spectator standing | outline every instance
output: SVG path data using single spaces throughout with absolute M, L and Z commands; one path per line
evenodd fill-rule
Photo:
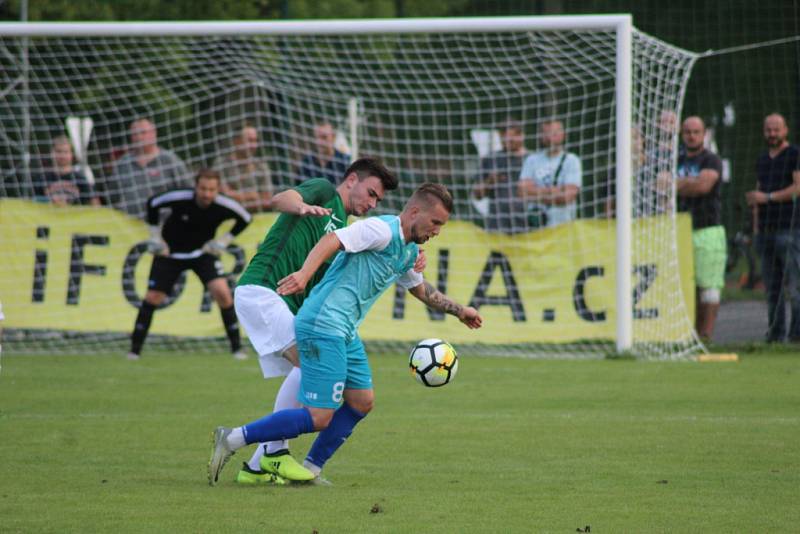
M 213 163 L 212 167 L 220 173 L 222 181 L 221 186 L 221 192 L 239 202 L 250 212 L 265 211 L 271 209 L 271 201 L 274 190 L 270 171 L 266 162 L 258 156 L 259 142 L 258 130 L 252 124 L 247 123 L 232 137 L 231 150 L 227 155 L 218 157 Z
M 518 182 L 524 159 L 528 155 L 524 143 L 524 129 L 518 121 L 509 120 L 501 126 L 503 149 L 481 159 L 480 174 L 473 190 L 474 197 L 478 199 L 489 197 L 489 210 L 485 225 L 488 231 L 510 234 L 519 233 L 528 231 L 527 217 L 524 202 L 519 199 L 517 192 Z
M 186 166 L 182 160 L 173 152 L 158 145 L 156 127 L 152 121 L 146 118 L 141 118 L 133 121 L 130 126 L 130 149 L 115 163 L 111 178 L 107 186 L 107 191 L 110 203 L 115 208 L 125 212 L 134 217 L 141 219 L 145 217 L 146 203 L 148 198 L 165 190 L 191 187 Z
M 710 341 L 720 304 L 721 292 L 724 287 L 724 278 L 727 250 L 725 229 L 722 223 L 721 179 L 722 165 L 720 158 L 704 146 L 705 125 L 700 117 L 690 116 L 684 120 L 681 126 L 681 135 L 683 150 L 679 153 L 676 182 L 678 211 L 691 213 L 692 223 L 692 238 L 694 258 L 696 294 L 696 330 L 701 339 Z
M 764 119 L 763 131 L 768 149 L 760 155 L 756 164 L 757 188 L 746 193 L 746 202 L 753 208 L 755 244 L 761 259 L 763 278 L 766 286 L 768 309 L 768 329 L 766 337 L 767 342 L 782 342 L 786 336 L 785 290 L 788 290 L 791 312 L 789 331 L 789 341 L 800 342 L 800 225 L 797 220 L 796 198 L 800 191 L 800 149 L 788 142 L 788 128 L 782 115 L 773 112 Z
M 93 186 L 86 178 L 74 165 L 74 157 L 71 143 L 66 136 L 57 136 L 53 141 L 50 155 L 51 161 L 51 166 L 34 185 L 34 196 L 60 206 L 71 205 L 100 205 L 100 199 L 96 196 Z
M 302 182 L 308 179 L 321 177 L 328 179 L 333 185 L 338 185 L 338 181 L 342 178 L 350 164 L 350 156 L 335 149 L 335 130 L 330 122 L 322 122 L 314 125 L 314 137 L 316 150 L 305 155 L 302 160 L 297 181 Z
M 580 159 L 574 154 L 564 150 L 565 134 L 563 123 L 558 120 L 547 120 L 540 125 L 540 142 L 543 149 L 530 155 L 525 159 L 520 176 L 518 191 L 521 198 L 529 203 L 528 210 L 528 220 L 531 227 L 555 226 L 573 220 L 577 217 L 577 201 L 582 183 L 582 171 Z

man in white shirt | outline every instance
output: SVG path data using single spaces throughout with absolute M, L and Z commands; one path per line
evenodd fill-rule
M 521 198 L 529 204 L 529 224 L 533 227 L 551 227 L 573 220 L 577 217 L 577 201 L 582 183 L 582 171 L 580 159 L 574 154 L 564 150 L 565 133 L 562 122 L 558 120 L 547 120 L 540 125 L 540 141 L 543 149 L 528 156 L 523 164 L 518 189 Z

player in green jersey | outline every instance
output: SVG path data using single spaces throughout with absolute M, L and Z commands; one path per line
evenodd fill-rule
M 288 296 L 279 296 L 276 292 L 278 281 L 301 268 L 309 252 L 324 235 L 346 226 L 348 215 L 362 216 L 375 207 L 387 191 L 397 189 L 397 178 L 375 159 L 356 160 L 347 170 L 340 184 L 336 187 L 326 179 L 311 179 L 294 188 L 273 196 L 272 207 L 281 213 L 240 278 L 234 293 L 234 302 L 237 315 L 259 357 L 264 378 L 287 375 L 276 397 L 274 411 L 299 407 L 297 396 L 300 384 L 300 372 L 295 344 L 294 317 L 308 294 L 325 273 L 328 263 L 310 280 L 305 292 Z M 283 480 L 310 480 L 314 475 L 290 456 L 287 440 L 259 444 L 249 462 L 245 462 L 236 479 L 240 483 L 268 483 Z

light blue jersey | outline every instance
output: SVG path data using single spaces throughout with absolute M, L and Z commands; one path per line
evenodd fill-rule
M 357 329 L 376 300 L 395 282 L 407 288 L 413 287 L 422 282 L 422 277 L 411 271 L 418 254 L 417 243 L 406 243 L 403 236 L 399 216 L 382 216 L 368 218 L 336 232 L 345 247 L 344 253 L 339 253 L 321 281 L 313 289 L 296 316 L 294 329 L 305 334 L 341 337 L 348 343 L 356 337 Z

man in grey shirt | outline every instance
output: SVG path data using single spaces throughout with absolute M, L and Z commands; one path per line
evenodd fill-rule
M 529 231 L 525 204 L 517 194 L 518 180 L 527 151 L 524 145 L 524 127 L 520 122 L 510 119 L 500 125 L 503 150 L 489 154 L 481 160 L 480 174 L 473 188 L 473 194 L 476 199 L 489 198 L 489 211 L 486 221 L 486 231 L 513 234 Z
M 115 163 L 113 173 L 107 185 L 107 192 L 111 206 L 142 220 L 145 215 L 145 207 L 148 198 L 164 190 L 191 187 L 186 165 L 174 152 L 158 146 L 156 126 L 147 117 L 132 121 L 130 128 L 131 148 Z

